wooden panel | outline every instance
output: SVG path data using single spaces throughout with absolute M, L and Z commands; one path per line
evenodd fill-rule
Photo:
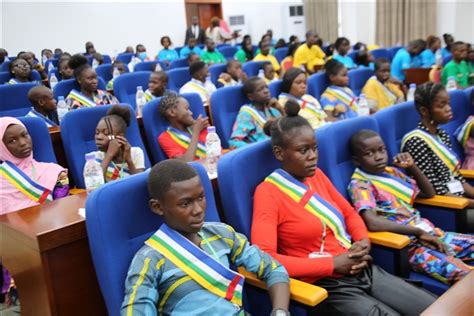
M 429 73 L 431 70 L 431 68 L 412 68 L 408 69 L 405 69 L 404 72 L 406 77 L 405 82 L 407 84 L 416 83 L 414 84 L 420 85 L 428 81 L 429 81 Z

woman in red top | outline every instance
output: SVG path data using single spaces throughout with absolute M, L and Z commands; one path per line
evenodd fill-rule
M 380 315 L 419 314 L 433 302 L 435 297 L 423 290 L 415 287 L 388 273 L 379 267 L 371 264 L 370 245 L 367 235 L 367 230 L 362 220 L 352 207 L 338 192 L 321 170 L 317 169 L 318 152 L 314 131 L 306 120 L 298 115 L 299 107 L 297 103 L 289 100 L 285 106 L 287 116 L 278 119 L 271 125 L 270 130 L 274 155 L 281 162 L 282 167 L 274 172 L 257 187 L 254 198 L 254 208 L 251 234 L 252 242 L 271 255 L 285 266 L 290 276 L 321 286 L 329 292 L 329 297 L 320 307 L 326 315 Z

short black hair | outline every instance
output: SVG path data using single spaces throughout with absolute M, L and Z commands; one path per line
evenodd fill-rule
M 264 61 L 261 66 L 261 69 L 265 70 L 265 68 L 269 66 L 273 66 L 271 62 L 269 61 Z
M 330 76 L 334 76 L 338 74 L 343 68 L 345 68 L 344 64 L 334 59 L 331 59 L 326 63 L 324 67 L 327 78 L 330 80 Z
M 356 156 L 357 154 L 357 150 L 362 142 L 368 139 L 375 137 L 380 136 L 378 133 L 372 130 L 368 129 L 363 129 L 361 130 L 352 135 L 351 139 L 350 137 L 349 146 L 351 154 L 351 155 Z
M 431 114 L 431 112 L 433 103 L 436 97 L 441 91 L 445 90 L 445 87 L 443 85 L 432 82 L 427 82 L 423 84 L 416 87 L 414 99 L 415 106 L 419 114 L 421 115 L 421 110 L 420 112 L 421 107 L 426 107 Z
M 289 93 L 294 80 L 301 74 L 304 74 L 305 72 L 299 68 L 292 67 L 287 70 L 282 78 L 281 91 L 285 93 Z
M 127 129 L 130 125 L 131 117 L 131 112 L 128 106 L 129 105 L 114 105 L 107 111 L 107 115 L 102 119 L 106 119 L 113 120 L 116 125 L 119 129 L 119 131 L 125 133 Z
M 241 64 L 239 60 L 233 59 L 228 61 L 227 60 L 226 66 L 226 70 L 227 72 L 229 68 L 234 64 L 239 64 L 241 67 Z
M 158 108 L 160 114 L 163 118 L 167 119 L 167 111 L 172 108 L 176 106 L 178 101 L 180 97 L 178 94 L 171 92 L 166 94 L 161 98 L 161 99 L 159 103 Z
M 259 77 L 255 76 L 254 77 L 250 77 L 243 85 L 242 89 L 242 93 L 246 96 L 248 96 L 248 94 L 251 94 L 255 92 L 256 86 L 259 81 L 262 80 L 264 80 Z
M 461 48 L 459 47 L 467 44 L 461 41 L 457 41 L 453 43 L 451 47 L 451 51 L 455 51 L 459 49 Z
M 293 56 L 300 44 L 298 43 L 293 43 L 288 46 L 287 56 Z
M 369 54 L 366 50 L 359 50 L 356 55 L 355 58 L 354 62 L 358 65 L 360 65 L 369 66 L 369 62 L 368 58 Z
M 70 69 L 71 67 L 74 71 L 74 76 L 77 80 L 83 72 L 91 67 L 88 63 L 88 61 L 86 57 L 81 54 L 76 54 L 70 57 L 69 62 L 68 62 Z
M 166 72 L 167 71 L 161 70 L 157 71 L 155 71 L 150 74 L 150 78 L 153 75 L 157 76 L 159 79 L 160 80 L 168 80 L 168 76 Z
M 284 137 L 290 130 L 297 128 L 308 127 L 312 129 L 311 125 L 306 119 L 299 115 L 300 107 L 298 103 L 294 99 L 289 99 L 285 104 L 285 108 L 286 116 L 280 117 L 274 121 L 265 123 L 264 130 L 267 135 L 271 136 L 271 141 L 273 146 L 279 146 L 283 148 L 288 144 L 285 142 L 289 140 Z
M 349 43 L 349 40 L 347 38 L 343 37 L 338 37 L 340 38 L 337 38 L 334 44 L 336 50 L 338 50 L 340 46 L 344 44 L 345 42 Z
M 374 65 L 374 70 L 377 71 L 382 67 L 382 65 L 386 64 L 390 64 L 390 60 L 386 58 L 382 57 L 377 59 L 376 58 Z
M 160 43 L 162 45 L 163 45 L 163 41 L 166 39 L 168 39 L 168 40 L 171 46 L 172 44 L 171 40 L 169 36 L 163 36 L 162 38 L 161 36 Z
M 201 61 L 196 61 L 192 63 L 191 64 L 189 67 L 189 71 L 192 78 L 196 73 L 200 71 L 206 66 L 205 62 Z
M 426 47 L 426 42 L 422 39 L 418 39 L 410 41 L 408 46 L 411 47 L 418 47 L 422 49 L 420 50 L 424 50 Z
M 165 195 L 169 190 L 172 183 L 185 181 L 198 176 L 197 171 L 187 163 L 181 160 L 175 159 L 169 159 L 160 162 L 153 166 L 149 174 L 147 184 L 150 197 L 159 201 L 163 201 Z

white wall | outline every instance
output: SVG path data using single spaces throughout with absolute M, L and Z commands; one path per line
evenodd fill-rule
M 474 43 L 474 1 L 468 1 L 438 0 L 438 17 L 437 32 L 440 36 L 445 33 L 451 33 L 455 39 L 472 43 Z
M 347 37 L 351 42 L 351 46 L 357 42 L 362 42 L 368 44 L 372 44 L 375 42 L 376 4 L 376 0 L 366 0 L 362 1 L 346 0 L 339 0 L 340 19 L 340 32 L 339 36 Z

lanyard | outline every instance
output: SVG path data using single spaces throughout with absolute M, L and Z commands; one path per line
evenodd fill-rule
M 198 232 L 198 234 L 205 242 L 208 246 L 211 251 L 213 256 L 215 259 L 215 260 L 219 262 L 219 257 L 209 241 L 206 238 L 202 232 Z

